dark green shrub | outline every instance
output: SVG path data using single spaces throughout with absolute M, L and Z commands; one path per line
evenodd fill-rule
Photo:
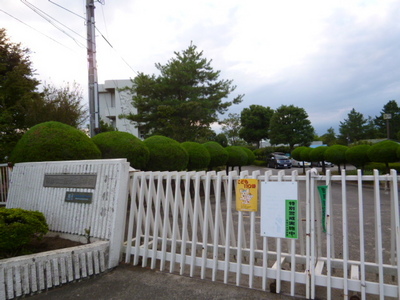
M 186 150 L 176 141 L 170 138 L 156 135 L 148 138 L 144 140 L 144 143 L 148 148 L 150 152 L 150 158 L 144 170 L 153 171 L 178 171 L 185 170 L 188 164 L 189 156 Z
M 311 161 L 310 154 L 313 149 L 314 148 L 305 147 L 300 153 L 300 157 L 301 161 L 306 161 L 310 162 Z
M 246 165 L 252 165 L 256 158 L 255 153 L 254 155 L 253 151 L 246 147 L 241 147 L 246 153 L 248 157 Z
M 308 149 L 308 147 L 302 146 L 298 147 L 296 147 L 291 153 L 291 157 L 295 159 L 296 160 L 300 161 L 302 160 L 301 157 L 301 152 L 306 149 Z
M 361 144 L 349 148 L 346 152 L 346 161 L 352 164 L 357 168 L 364 170 L 365 165 L 369 162 L 370 162 L 370 160 L 367 154 L 371 146 L 367 144 Z
M 185 142 L 180 145 L 188 152 L 189 156 L 189 161 L 187 167 L 188 170 L 202 170 L 206 169 L 209 165 L 210 161 L 210 154 L 204 145 L 200 144 L 196 142 Z
M 30 243 L 35 238 L 40 238 L 49 231 L 44 215 L 40 212 L 36 211 L 30 211 L 17 208 L 13 208 L 9 209 L 5 208 L 0 208 L 0 255 L 2 258 L 12 256 L 20 253 L 23 249 L 23 247 Z
M 368 156 L 371 162 L 380 162 L 385 164 L 386 166 L 386 172 L 389 173 L 390 171 L 389 163 L 395 162 L 399 161 L 398 154 L 399 144 L 396 142 L 390 140 L 386 140 L 375 144 L 371 146 L 367 153 Z
M 217 167 L 226 165 L 226 163 L 228 159 L 228 154 L 226 150 L 220 144 L 216 142 L 211 141 L 203 144 L 203 146 L 205 146 L 208 151 L 210 155 L 210 158 L 209 169 L 212 169 Z
M 101 152 L 103 159 L 112 158 L 126 158 L 129 162 L 132 167 L 138 169 L 143 169 L 148 162 L 150 154 L 149 150 L 142 140 L 127 132 L 113 131 L 108 132 L 104 132 L 97 135 L 92 138 L 92 141 L 97 145 Z
M 322 162 L 326 160 L 325 157 L 325 151 L 329 148 L 326 146 L 318 146 L 320 147 L 313 148 L 311 152 L 309 154 L 311 163 L 312 162 L 321 162 L 321 165 L 325 165 Z
M 236 166 L 240 167 L 246 165 L 248 160 L 248 158 L 247 154 L 243 149 L 242 147 L 238 146 L 229 146 L 225 148 L 228 153 L 227 167 L 228 166 L 234 167 Z
M 329 148 L 324 152 L 325 160 L 333 163 L 337 165 L 339 174 L 341 173 L 340 164 L 346 164 L 346 152 L 348 148 L 347 146 L 341 145 L 335 145 L 327 147 Z
M 18 142 L 16 146 L 13 150 L 10 157 L 10 161 L 14 163 L 23 162 L 50 161 L 71 160 L 101 159 L 101 152 L 89 137 L 81 131 L 71 126 L 58 122 L 52 122 L 43 123 L 36 125 L 26 132 Z

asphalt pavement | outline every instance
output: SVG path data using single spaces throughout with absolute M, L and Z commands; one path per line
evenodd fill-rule
M 286 295 L 276 294 L 264 291 L 228 285 L 221 282 L 215 282 L 166 273 L 135 266 L 125 264 L 121 264 L 109 272 L 86 279 L 61 286 L 30 297 L 28 299 L 37 300 L 43 299 L 50 300 L 67 300 L 86 299 L 109 300 L 113 299 L 117 300 L 134 299 L 158 299 L 162 300 L 177 299 L 181 300 L 188 299 L 192 300 L 199 299 L 290 299 L 301 299 Z

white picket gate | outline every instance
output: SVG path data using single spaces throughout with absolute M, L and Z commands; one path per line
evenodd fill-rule
M 239 174 L 220 172 L 137 172 L 132 175 L 130 186 L 129 218 L 127 223 L 126 241 L 123 248 L 125 262 L 179 274 L 285 294 L 304 296 L 308 299 L 321 298 L 332 299 L 356 296 L 362 298 L 399 299 L 400 265 L 397 256 L 400 246 L 398 187 L 399 178 L 393 169 L 389 175 L 380 175 L 376 170 L 373 175 L 363 176 L 359 170 L 357 175 L 349 175 L 343 170 L 342 175 L 331 175 L 330 170 L 323 177 L 310 170 L 304 175 L 298 175 L 297 170 L 286 176 L 282 170 L 275 176 L 270 170 L 264 174 L 243 172 Z M 238 212 L 235 208 L 235 185 L 240 178 L 254 178 L 260 181 L 297 181 L 300 212 L 299 239 L 293 240 L 260 236 L 260 212 Z M 323 216 L 320 198 L 317 189 L 319 185 L 327 185 L 326 205 Z

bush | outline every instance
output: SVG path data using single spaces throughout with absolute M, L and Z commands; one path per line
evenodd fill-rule
M 148 148 L 150 152 L 150 158 L 144 170 L 153 171 L 178 171 L 185 170 L 188 164 L 189 156 L 186 150 L 176 141 L 170 138 L 156 135 L 148 138 L 144 140 L 144 143 Z
M 225 148 L 228 153 L 227 167 L 228 166 L 234 167 L 236 166 L 240 167 L 246 165 L 248 160 L 248 157 L 246 153 L 241 146 L 229 146 Z
M 346 161 L 352 164 L 357 168 L 364 170 L 364 167 L 370 160 L 367 154 L 371 146 L 367 144 L 359 144 L 361 145 L 357 145 L 350 148 L 346 151 Z
M 216 142 L 211 141 L 203 144 L 203 146 L 205 146 L 208 151 L 210 155 L 210 158 L 209 169 L 212 169 L 217 167 L 226 165 L 226 163 L 228 159 L 228 153 L 220 144 Z
M 341 145 L 334 145 L 328 147 L 324 154 L 325 160 L 333 163 L 337 165 L 339 174 L 340 174 L 341 170 L 340 168 L 340 164 L 346 164 L 346 152 L 348 148 L 347 146 Z
M 10 209 L 4 208 L 0 208 L 0 255 L 2 258 L 12 256 L 21 252 L 24 246 L 28 245 L 34 238 L 40 238 L 49 231 L 44 215 L 40 212 L 36 211 L 31 211 L 15 208 Z
M 180 145 L 188 152 L 189 156 L 189 161 L 187 167 L 188 170 L 202 170 L 206 169 L 209 165 L 210 161 L 210 154 L 204 145 L 194 142 L 185 142 Z
M 97 135 L 92 138 L 92 141 L 97 145 L 101 152 L 103 159 L 114 158 L 126 158 L 129 162 L 132 167 L 138 169 L 143 169 L 148 162 L 150 154 L 149 150 L 142 140 L 127 132 L 113 131 L 108 132 L 104 132 Z
M 58 122 L 52 122 L 43 123 L 36 125 L 26 132 L 18 142 L 11 154 L 10 161 L 14 163 L 25 162 L 48 161 L 75 160 L 96 159 L 101 159 L 101 152 L 89 137 L 81 131 L 71 126 Z
M 308 149 L 308 147 L 302 146 L 298 147 L 296 147 L 291 153 L 291 157 L 296 160 L 300 161 L 302 160 L 301 157 L 301 152 L 307 149 Z
M 367 154 L 371 162 L 378 162 L 385 163 L 386 167 L 386 172 L 389 173 L 390 171 L 389 163 L 396 162 L 399 160 L 397 155 L 399 147 L 398 143 L 390 140 L 386 140 L 375 144 L 369 148 Z
M 256 157 L 253 151 L 246 147 L 241 147 L 246 153 L 248 157 L 246 165 L 252 165 L 256 158 Z

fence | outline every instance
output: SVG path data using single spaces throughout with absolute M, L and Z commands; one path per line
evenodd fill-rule
M 170 272 L 279 293 L 304 296 L 308 299 L 323 298 L 330 299 L 345 298 L 356 295 L 362 298 L 399 299 L 400 267 L 397 256 L 400 246 L 399 225 L 398 182 L 399 178 L 393 169 L 389 175 L 379 175 L 376 170 L 373 175 L 347 175 L 344 169 L 341 175 L 332 175 L 329 170 L 324 177 L 311 170 L 301 177 L 295 170 L 288 176 L 282 170 L 275 176 L 270 170 L 264 174 L 243 172 L 239 174 L 232 172 L 228 175 L 224 172 L 137 172 L 131 177 L 130 190 L 129 220 L 127 224 L 126 241 L 123 248 L 125 262 Z M 297 191 L 299 203 L 299 239 L 286 239 L 261 236 L 260 226 L 263 221 L 259 212 L 235 211 L 235 186 L 240 178 L 254 178 L 261 182 L 297 182 Z M 321 186 L 326 187 L 326 196 L 318 192 Z
M 5 164 L 0 164 L 0 206 L 2 206 L 6 205 L 7 197 L 9 186 L 9 181 L 11 173 L 10 169 L 8 165 L 9 164 L 3 163 Z

